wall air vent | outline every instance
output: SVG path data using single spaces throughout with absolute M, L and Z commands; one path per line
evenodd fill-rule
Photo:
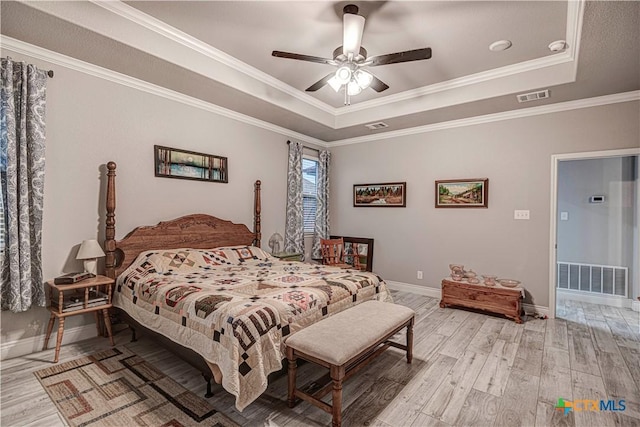
M 367 124 L 364 126 L 371 130 L 377 130 L 389 127 L 389 125 L 383 122 L 378 122 L 374 123 Z
M 522 103 L 527 102 L 543 99 L 549 98 L 549 91 L 548 89 L 546 90 L 523 94 L 516 95 L 517 97 L 518 102 Z

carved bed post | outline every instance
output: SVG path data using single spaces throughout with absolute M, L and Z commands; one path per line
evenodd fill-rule
M 261 181 L 256 179 L 255 186 L 255 193 L 254 216 L 254 225 L 255 239 L 254 246 L 261 247 Z
M 116 197 L 115 178 L 116 162 L 110 161 L 107 165 L 107 177 L 106 208 L 107 210 L 106 225 L 105 240 L 106 266 L 106 276 L 115 279 L 115 219 Z

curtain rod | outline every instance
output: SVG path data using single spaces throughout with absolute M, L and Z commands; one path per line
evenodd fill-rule
M 320 153 L 320 150 L 315 148 L 310 147 L 303 145 L 302 144 L 303 148 L 304 148 Z M 291 141 L 287 141 L 287 145 L 290 145 Z

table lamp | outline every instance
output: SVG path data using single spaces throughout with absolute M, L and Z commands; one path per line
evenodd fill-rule
M 93 274 L 94 276 L 97 275 L 97 258 L 106 256 L 97 240 L 92 239 L 90 240 L 84 240 L 81 245 L 78 252 L 76 259 L 80 259 L 84 260 L 84 270 L 89 273 Z

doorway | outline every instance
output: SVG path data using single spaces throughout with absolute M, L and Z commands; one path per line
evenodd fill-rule
M 552 156 L 551 174 L 550 253 L 549 316 L 555 318 L 558 301 L 566 299 L 588 303 L 640 309 L 640 302 L 636 299 L 640 294 L 640 258 L 639 237 L 640 189 L 638 183 L 640 149 L 632 149 L 558 155 Z

